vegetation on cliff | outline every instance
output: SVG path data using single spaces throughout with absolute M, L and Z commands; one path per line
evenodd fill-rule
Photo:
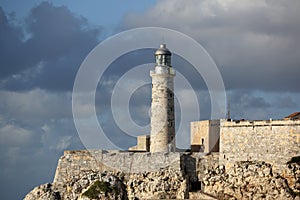
M 101 193 L 107 195 L 109 193 L 117 193 L 117 191 L 115 187 L 111 186 L 109 182 L 101 181 L 98 180 L 94 182 L 95 183 L 91 185 L 88 190 L 83 193 L 82 195 L 87 197 L 91 199 L 99 199 L 99 197 Z

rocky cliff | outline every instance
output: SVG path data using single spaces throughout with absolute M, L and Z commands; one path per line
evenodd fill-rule
M 299 199 L 300 169 L 299 165 L 297 163 L 289 164 L 287 167 L 287 173 L 284 178 L 283 175 L 273 172 L 272 167 L 270 164 L 263 162 L 245 161 L 235 163 L 234 167 L 227 171 L 225 170 L 224 166 L 219 166 L 212 170 L 206 170 L 203 178 L 204 192 L 210 193 L 212 195 L 222 199 L 286 199 Z
M 189 199 L 299 199 L 300 189 L 300 167 L 298 159 L 294 159 L 286 165 L 285 173 L 280 174 L 273 169 L 272 165 L 261 161 L 245 161 L 233 163 L 233 167 L 229 169 L 225 169 L 224 165 L 219 165 L 217 161 L 218 155 L 188 154 L 179 153 L 163 154 L 155 154 L 139 153 L 131 154 L 120 152 L 97 152 L 98 157 L 94 157 L 92 152 L 85 151 L 67 151 L 59 161 L 55 178 L 53 183 L 44 184 L 32 190 L 25 198 L 25 200 L 44 200 L 48 199 L 55 200 L 79 199 L 83 200 L 98 199 Z M 113 163 L 120 166 L 123 169 L 111 167 Z M 105 159 L 111 160 L 105 164 Z
M 60 187 L 48 183 L 40 186 L 31 191 L 25 198 L 25 200 L 44 200 L 49 199 L 53 200 L 78 199 L 82 200 L 97 199 L 116 199 L 120 200 L 125 199 L 184 199 L 188 198 L 187 182 L 186 178 L 181 172 L 170 169 L 163 169 L 156 172 L 149 172 L 126 174 L 118 172 L 111 172 L 107 171 L 103 172 L 89 171 L 84 171 L 79 177 L 71 177 L 70 180 Z

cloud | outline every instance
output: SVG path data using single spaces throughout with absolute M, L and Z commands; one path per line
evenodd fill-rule
M 287 1 L 282 0 L 278 1 L 258 0 L 251 1 L 221 0 L 212 1 L 208 0 L 194 0 L 190 1 L 176 0 L 167 0 L 158 2 L 144 13 L 129 13 L 120 25 L 121 29 L 148 26 L 159 26 L 178 30 L 196 39 L 210 54 L 217 65 L 222 75 L 226 89 L 231 99 L 231 112 L 233 118 L 257 119 L 280 118 L 296 110 L 298 106 L 299 92 L 298 81 L 300 73 L 299 67 L 300 63 L 300 15 L 299 10 L 300 2 L 295 0 Z M 179 64 L 178 71 L 184 75 L 194 88 L 201 103 L 208 106 L 201 107 L 201 116 L 209 117 L 209 105 L 208 92 L 203 81 L 187 70 L 190 66 L 173 55 L 174 65 Z M 181 90 L 180 85 L 177 89 Z
M 139 14 L 131 13 L 126 16 L 122 24 L 123 28 L 127 28 L 147 26 L 160 26 L 175 29 L 193 37 L 206 48 L 217 64 L 222 74 L 225 84 L 228 89 L 255 89 L 269 91 L 290 91 L 299 92 L 299 88 L 296 83 L 300 74 L 299 66 L 300 62 L 300 24 L 299 20 L 300 16 L 299 10 L 300 2 L 295 0 L 289 1 L 278 1 L 258 0 L 252 1 L 224 0 L 215 1 L 205 0 L 199 1 L 167 0 L 157 2 L 157 4 L 145 13 Z
M 295 99 L 290 96 L 292 95 L 283 95 L 285 96 L 281 96 L 276 99 L 277 103 L 276 101 L 276 105 L 277 105 L 281 108 L 293 108 L 298 106 L 296 102 L 295 103 Z
M 72 117 L 71 108 L 71 93 L 56 93 L 46 92 L 45 90 L 35 89 L 36 90 L 25 91 L 21 92 L 13 91 L 0 90 L 0 94 L 1 100 L 0 104 L 1 114 L 7 119 L 12 119 L 25 121 L 34 120 L 39 120 L 39 121 L 51 119 L 59 119 L 68 118 Z
M 44 90 L 36 89 L 28 91 L 0 91 L 0 108 L 1 112 L 0 117 L 0 157 L 2 161 L 0 163 L 1 171 L 0 175 L 1 181 L 7 184 L 1 186 L 4 198 L 9 199 L 20 199 L 35 186 L 45 182 L 50 182 L 53 178 L 58 158 L 64 149 L 82 149 L 83 147 L 76 131 L 72 117 L 71 108 L 71 96 L 69 92 L 61 93 L 55 92 L 51 93 Z M 12 193 L 15 187 L 19 188 L 18 193 Z
M 33 88 L 39 88 L 56 91 L 57 90 L 71 90 L 73 85 L 74 79 L 77 71 L 81 63 L 90 50 L 98 43 L 98 37 L 101 29 L 89 26 L 87 19 L 81 16 L 77 16 L 64 6 L 57 7 L 47 2 L 43 2 L 31 10 L 30 14 L 24 22 L 23 26 L 16 27 L 9 20 L 4 13 L 2 9 L 0 9 L 1 28 L 0 29 L 1 40 L 5 41 L 0 47 L 1 62 L 0 77 L 1 78 L 0 87 L 11 90 L 29 90 Z
M 33 90 L 24 92 L 0 91 L 1 100 L 0 107 L 1 112 L 0 119 L 0 131 L 1 147 L 24 147 L 30 149 L 41 148 L 45 148 L 49 150 L 61 151 L 62 147 L 69 148 L 74 145 L 77 146 L 80 144 L 74 124 L 71 109 L 71 93 L 52 93 L 41 90 Z
M 79 149 L 84 148 L 79 138 L 72 118 L 71 107 L 71 91 L 76 73 L 81 63 L 90 50 L 100 41 L 98 39 L 102 28 L 90 26 L 88 20 L 72 12 L 66 6 L 55 6 L 50 3 L 44 2 L 33 8 L 22 24 L 16 24 L 0 7 L 0 111 L 0 136 L 1 180 L 7 184 L 1 188 L 6 191 L 3 198 L 9 199 L 15 188 L 23 188 L 19 194 L 28 192 L 33 186 L 52 180 L 57 161 L 64 149 Z M 230 92 L 232 118 L 258 119 L 280 118 L 289 114 L 299 105 L 299 81 L 300 48 L 299 0 L 283 1 L 258 0 L 250 1 L 226 0 L 193 0 L 189 1 L 175 0 L 157 1 L 156 5 L 143 13 L 128 13 L 121 24 L 122 28 L 146 26 L 162 26 L 181 31 L 193 37 L 206 48 L 217 64 L 225 81 L 225 85 Z M 152 49 L 132 52 L 120 57 L 106 70 L 97 90 L 96 97 L 96 109 L 99 121 L 106 135 L 116 145 L 125 149 L 136 142 L 134 138 L 123 133 L 114 121 L 111 111 L 111 97 L 116 81 L 129 70 L 135 66 L 154 61 Z M 193 88 L 187 88 L 180 84 L 175 88 L 177 95 L 182 97 L 181 102 L 176 102 L 176 111 L 177 123 L 183 108 L 187 114 L 195 112 L 195 104 L 189 100 L 194 89 L 200 103 L 201 119 L 210 119 L 210 97 L 204 82 L 195 72 L 187 62 L 174 55 L 173 60 L 174 68 L 189 80 Z M 149 123 L 150 89 L 147 85 L 138 89 L 131 98 L 129 107 L 133 121 L 141 125 Z M 189 120 L 182 120 L 183 134 L 179 135 L 179 146 L 188 147 Z M 90 129 L 88 111 L 94 108 L 82 99 L 80 114 Z M 128 126 L 129 118 L 122 118 L 123 122 Z M 128 104 L 119 109 L 128 109 Z M 131 80 L 136 81 L 143 76 Z M 195 117 L 192 121 L 200 119 Z M 104 146 L 103 141 L 98 142 Z
M 17 127 L 11 124 L 7 124 L 0 128 L 0 144 L 3 145 L 18 146 L 20 146 L 29 142 L 33 139 L 33 135 L 32 131 L 19 127 Z
M 18 51 L 23 48 L 22 39 L 24 37 L 22 29 L 20 27 L 16 27 L 11 24 L 7 18 L 2 8 L 0 6 L 0 44 L 1 42 L 0 49 L 1 64 L 0 73 L 0 78 L 5 77 L 13 73 L 15 73 L 21 70 L 23 66 L 22 65 L 22 60 L 20 63 L 19 59 L 21 58 L 16 59 L 17 55 L 18 55 Z
M 72 119 L 41 120 L 39 123 L 44 125 L 39 127 L 37 123 L 22 125 L 25 122 L 21 120 L 3 120 L 2 118 L 0 125 L 0 156 L 1 160 L 0 164 L 1 170 L 0 175 L 2 184 L 1 189 L 4 198 L 9 199 L 21 199 L 31 190 L 36 186 L 46 182 L 51 182 L 55 173 L 57 162 L 64 149 L 84 149 L 77 134 Z M 16 194 L 15 188 L 19 188 Z M 45 129 L 46 125 L 50 128 Z

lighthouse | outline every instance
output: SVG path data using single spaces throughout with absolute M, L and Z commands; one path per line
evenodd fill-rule
M 150 145 L 150 153 L 161 152 L 173 152 L 176 150 L 175 135 L 175 129 L 174 90 L 174 82 L 175 72 L 171 65 L 171 52 L 167 48 L 165 44 L 161 44 L 159 48 L 155 51 L 155 65 L 154 70 L 150 70 L 150 74 L 152 81 L 152 90 L 151 113 L 151 122 Z

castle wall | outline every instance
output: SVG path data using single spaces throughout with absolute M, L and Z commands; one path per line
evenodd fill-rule
M 129 148 L 128 150 L 132 152 L 149 152 L 150 150 L 150 135 L 139 135 L 141 136 L 137 136 L 137 145 Z
M 203 180 L 203 176 L 207 170 L 211 170 L 214 169 L 219 166 L 219 153 L 215 152 L 209 154 L 198 152 L 194 152 L 190 155 L 186 156 L 184 164 L 185 168 L 186 171 L 189 177 L 191 182 L 200 181 L 202 181 Z
M 209 152 L 219 152 L 219 146 L 220 130 L 220 120 L 210 120 L 209 127 Z
M 74 177 L 79 176 L 81 172 L 88 171 L 113 171 L 127 173 L 152 172 L 157 171 L 163 168 L 170 168 L 176 171 L 182 171 L 182 164 L 181 160 L 182 158 L 180 153 L 141 153 L 125 152 L 115 151 L 93 150 L 90 151 L 86 150 L 77 150 L 75 151 L 65 151 L 63 156 L 59 159 L 54 180 L 54 184 L 61 185 L 67 182 L 70 177 Z
M 217 152 L 219 151 L 219 147 L 220 127 L 220 120 L 202 120 L 204 121 L 199 121 L 191 122 L 191 150 L 194 151 L 202 151 L 205 153 L 213 152 Z
M 251 160 L 264 161 L 273 165 L 275 170 L 281 171 L 284 167 L 287 161 L 289 161 L 292 157 L 300 154 L 300 120 L 290 120 L 244 121 L 231 121 L 221 120 L 220 141 L 220 156 L 219 158 L 220 164 L 224 164 L 227 168 L 232 166 L 237 161 L 244 161 Z
M 193 152 L 202 151 L 207 152 L 208 146 L 208 139 L 209 127 L 208 129 L 209 121 L 207 120 L 203 121 L 198 121 L 192 122 L 190 123 L 191 137 L 191 149 Z

